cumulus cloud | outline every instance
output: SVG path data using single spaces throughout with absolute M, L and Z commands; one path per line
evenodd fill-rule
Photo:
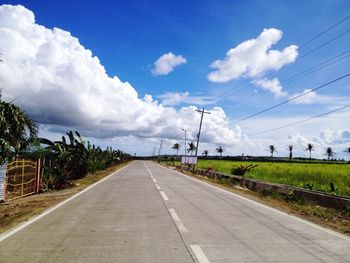
M 242 76 L 247 77 L 257 77 L 269 70 L 278 70 L 284 66 L 295 61 L 298 55 L 297 46 L 293 45 L 287 47 L 281 51 L 271 49 L 271 46 L 277 43 L 282 38 L 282 31 L 274 28 L 264 29 L 262 33 L 255 39 L 248 40 L 231 49 L 226 53 L 226 57 L 222 60 L 216 60 L 210 66 L 215 70 L 208 75 L 208 79 L 213 82 L 219 82 L 221 83 L 236 79 Z
M 316 102 L 318 98 L 318 97 L 317 93 L 313 91 L 311 93 L 310 91 L 312 90 L 308 89 L 305 89 L 303 92 L 299 93 L 295 93 L 290 96 L 290 98 L 293 98 L 302 95 L 306 93 L 309 93 L 297 99 L 292 101 L 292 103 L 297 105 L 302 104 L 312 104 Z
M 276 98 L 280 97 L 284 97 L 288 95 L 288 93 L 284 91 L 278 79 L 276 78 L 271 79 L 273 80 L 269 80 L 265 78 L 258 80 L 254 80 L 253 83 L 254 84 L 257 86 L 261 87 L 264 91 L 265 90 L 272 92 L 275 96 Z
M 22 6 L 1 5 L 0 10 L 0 47 L 4 62 L 0 64 L 0 89 L 3 89 L 3 99 L 8 100 L 16 99 L 16 103 L 50 132 L 61 131 L 68 129 L 79 129 L 86 137 L 105 138 L 114 138 L 118 136 L 134 136 L 140 138 L 148 138 L 157 137 L 178 139 L 182 137 L 181 127 L 188 128 L 189 136 L 195 138 L 197 131 L 197 123 L 200 117 L 194 106 L 183 107 L 178 111 L 171 107 L 166 107 L 153 100 L 152 95 L 147 95 L 143 98 L 139 98 L 136 90 L 127 82 L 122 82 L 117 76 L 109 77 L 97 57 L 93 56 L 92 52 L 80 44 L 78 39 L 68 32 L 58 28 L 49 29 L 36 23 L 34 13 Z M 223 109 L 217 107 L 210 110 L 211 114 L 206 117 L 203 123 L 203 140 L 213 143 L 233 144 L 238 141 L 240 135 L 230 128 L 229 121 Z M 171 71 L 165 67 L 161 72 Z M 170 53 L 170 57 L 175 56 Z M 180 62 L 185 60 L 180 58 Z
M 215 98 L 207 96 L 194 96 L 189 94 L 191 93 L 187 92 L 180 93 L 176 92 L 167 92 L 163 94 L 158 96 L 158 98 L 162 99 L 161 105 L 166 106 L 173 106 L 181 104 L 206 105 L 212 104 L 217 101 Z
M 183 56 L 179 55 L 175 55 L 171 52 L 170 52 L 163 55 L 156 60 L 154 64 L 154 68 L 152 69 L 152 73 L 155 75 L 167 75 L 174 70 L 174 68 L 182 64 L 187 63 L 187 61 Z
M 350 141 L 350 130 L 333 130 L 328 128 L 326 129 L 321 129 L 317 135 L 313 135 L 309 136 L 301 133 L 297 133 L 291 134 L 288 137 L 289 142 L 293 145 L 298 149 L 299 147 L 299 151 L 305 149 L 307 144 L 310 143 L 314 144 L 315 148 L 315 155 L 319 158 L 323 158 L 326 148 L 330 146 L 334 149 L 337 154 L 337 158 L 346 158 L 346 154 L 344 153 L 345 147 Z

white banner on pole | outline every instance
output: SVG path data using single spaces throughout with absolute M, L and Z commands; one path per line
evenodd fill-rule
M 182 164 L 197 164 L 197 157 L 193 156 L 182 156 L 181 161 Z

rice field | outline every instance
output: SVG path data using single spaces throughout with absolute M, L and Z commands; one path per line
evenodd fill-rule
M 350 164 L 331 164 L 326 163 L 322 164 L 308 163 L 289 163 L 267 162 L 247 162 L 235 161 L 213 160 L 199 160 L 197 167 L 203 169 L 209 168 L 209 167 L 213 168 L 217 171 L 231 174 L 232 169 L 234 166 L 241 165 L 255 164 L 259 166 L 246 173 L 246 177 L 263 181 L 288 185 L 327 192 L 331 192 L 330 182 L 333 182 L 335 189 L 334 194 L 345 195 L 350 196 Z

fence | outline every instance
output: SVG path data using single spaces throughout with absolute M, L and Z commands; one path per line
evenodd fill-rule
M 4 201 L 5 199 L 5 191 L 6 175 L 6 165 L 0 165 L 0 201 Z
M 10 200 L 29 195 L 39 192 L 40 186 L 40 160 L 36 161 L 21 160 L 17 160 L 12 162 L 7 165 L 7 171 L 5 191 L 7 201 Z

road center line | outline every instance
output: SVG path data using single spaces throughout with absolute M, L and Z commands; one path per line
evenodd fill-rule
M 155 185 L 157 189 L 157 190 L 161 190 L 160 186 L 157 184 L 155 184 Z
M 152 179 L 153 176 L 151 172 L 144 162 L 143 163 L 143 164 L 145 167 L 147 171 L 151 177 Z
M 168 201 L 169 200 L 165 193 L 162 191 L 160 191 L 160 193 L 161 195 L 164 200 L 164 201 Z
M 200 263 L 210 263 L 210 262 L 199 245 L 190 245 L 191 248 L 196 257 Z
M 188 230 L 187 229 L 182 222 L 178 216 L 175 210 L 173 209 L 168 209 L 172 218 L 176 225 L 178 229 L 181 233 L 188 233 Z
M 215 190 L 235 197 L 248 202 L 257 206 L 259 206 L 279 214 L 293 219 L 313 227 L 320 230 L 348 241 L 350 241 L 349 237 L 334 231 L 315 224 L 295 216 L 286 213 L 276 209 L 247 198 L 218 187 L 210 184 L 207 182 L 202 181 L 196 178 L 193 178 L 190 176 L 177 171 L 175 171 L 166 167 L 159 165 L 161 167 L 172 172 L 190 180 L 198 183 L 203 184 Z
M 155 178 L 152 178 L 153 182 L 156 183 L 157 182 Z

